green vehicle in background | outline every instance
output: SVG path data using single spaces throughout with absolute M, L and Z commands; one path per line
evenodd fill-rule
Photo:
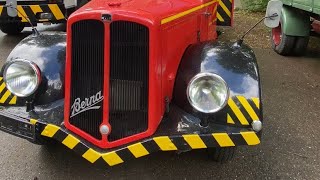
M 303 55 L 307 48 L 310 36 L 320 34 L 320 0 L 282 0 L 283 4 L 282 12 L 279 26 L 272 29 L 272 47 L 278 54 L 283 55 L 297 55 L 295 56 Z

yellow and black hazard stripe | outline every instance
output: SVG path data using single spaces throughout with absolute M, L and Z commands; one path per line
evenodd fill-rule
M 30 21 L 34 23 L 38 22 L 42 22 L 49 21 L 48 19 L 38 19 L 38 14 L 43 12 L 46 13 L 52 13 L 53 16 L 51 22 L 64 22 L 66 18 L 65 15 L 66 11 L 64 5 L 62 4 L 43 4 L 39 5 L 18 5 L 17 8 L 18 12 L 19 10 L 18 17 L 22 20 L 20 21 L 25 23 L 29 21 L 24 17 L 28 17 Z M 4 19 L 8 17 L 7 12 L 7 8 L 0 6 L 0 19 Z
M 217 25 L 222 26 L 230 26 L 232 25 L 233 11 L 233 6 L 234 0 L 218 0 L 219 2 L 219 4 L 217 10 Z
M 245 126 L 249 126 L 253 121 L 256 121 L 261 120 L 260 102 L 259 98 L 248 98 L 248 99 L 243 96 L 236 96 L 232 98 L 231 97 L 228 101 L 227 112 L 227 123 L 229 124 L 233 124 Z
M 15 105 L 17 101 L 17 96 L 13 95 L 6 87 L 5 83 L 2 77 L 0 77 L 0 105 L 7 104 L 11 105 Z
M 60 142 L 70 149 L 74 150 L 78 154 L 87 160 L 92 163 L 103 163 L 112 166 L 122 163 L 129 160 L 142 157 L 158 151 L 170 151 L 183 150 L 201 149 L 213 147 L 230 147 L 242 145 L 256 145 L 261 143 L 259 137 L 254 131 L 245 131 L 234 133 L 219 132 L 210 134 L 191 134 L 172 136 L 163 136 L 155 137 L 139 142 L 130 145 L 122 148 L 107 152 L 100 152 L 90 147 L 83 142 L 76 136 L 69 133 L 64 129 L 52 124 L 45 124 L 31 118 L 30 123 L 35 124 L 42 136 L 53 138 Z

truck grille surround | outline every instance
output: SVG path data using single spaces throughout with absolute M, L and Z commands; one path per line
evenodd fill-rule
M 145 26 L 134 22 L 122 21 L 115 21 L 110 24 L 110 29 L 105 30 L 104 23 L 98 20 L 84 20 L 76 22 L 72 25 L 71 82 L 70 102 L 71 107 L 77 98 L 83 100 L 97 94 L 99 91 L 103 92 L 104 83 L 109 83 L 108 96 L 104 93 L 104 97 L 109 97 L 109 99 L 105 99 L 94 106 L 99 106 L 102 108 L 96 109 L 88 110 L 70 118 L 70 123 L 95 138 L 101 141 L 102 137 L 99 131 L 99 127 L 103 121 L 103 101 L 108 101 L 109 105 L 109 109 L 104 110 L 110 115 L 108 120 L 111 127 L 111 132 L 107 137 L 110 142 L 144 132 L 148 129 L 148 109 L 149 43 L 149 29 Z M 104 58 L 105 53 L 104 50 L 107 42 L 104 41 L 105 37 L 110 35 L 110 57 Z M 109 82 L 104 81 L 104 72 L 108 72 L 104 67 L 105 64 L 110 64 L 109 69 Z M 72 116 L 72 109 L 69 116 Z

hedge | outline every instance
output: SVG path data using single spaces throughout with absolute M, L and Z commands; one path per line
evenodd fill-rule
M 264 11 L 266 8 L 267 4 L 269 0 L 240 0 L 241 2 L 242 8 L 250 11 Z

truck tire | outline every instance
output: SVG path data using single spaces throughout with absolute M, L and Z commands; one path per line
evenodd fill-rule
M 22 33 L 20 32 L 24 29 L 25 25 L 21 23 L 17 22 L 13 22 L 15 23 L 8 23 L 0 24 L 0 30 L 4 33 L 10 35 L 16 35 L 20 33 Z
M 207 149 L 208 154 L 209 158 L 210 159 L 217 162 L 221 163 L 225 163 L 232 160 L 234 157 L 236 151 L 236 147 L 228 147 L 222 148 L 218 147 L 220 148 L 211 148 Z
M 293 52 L 296 38 L 293 36 L 289 36 L 284 34 L 281 27 L 281 22 L 278 27 L 272 29 L 271 36 L 272 37 L 271 40 L 272 47 L 274 50 L 276 52 L 281 55 L 287 56 L 288 55 L 292 55 L 295 53 Z
M 306 37 L 296 37 L 295 45 L 293 51 L 294 55 L 299 56 L 304 55 L 308 46 L 309 41 L 310 37 L 308 36 Z

